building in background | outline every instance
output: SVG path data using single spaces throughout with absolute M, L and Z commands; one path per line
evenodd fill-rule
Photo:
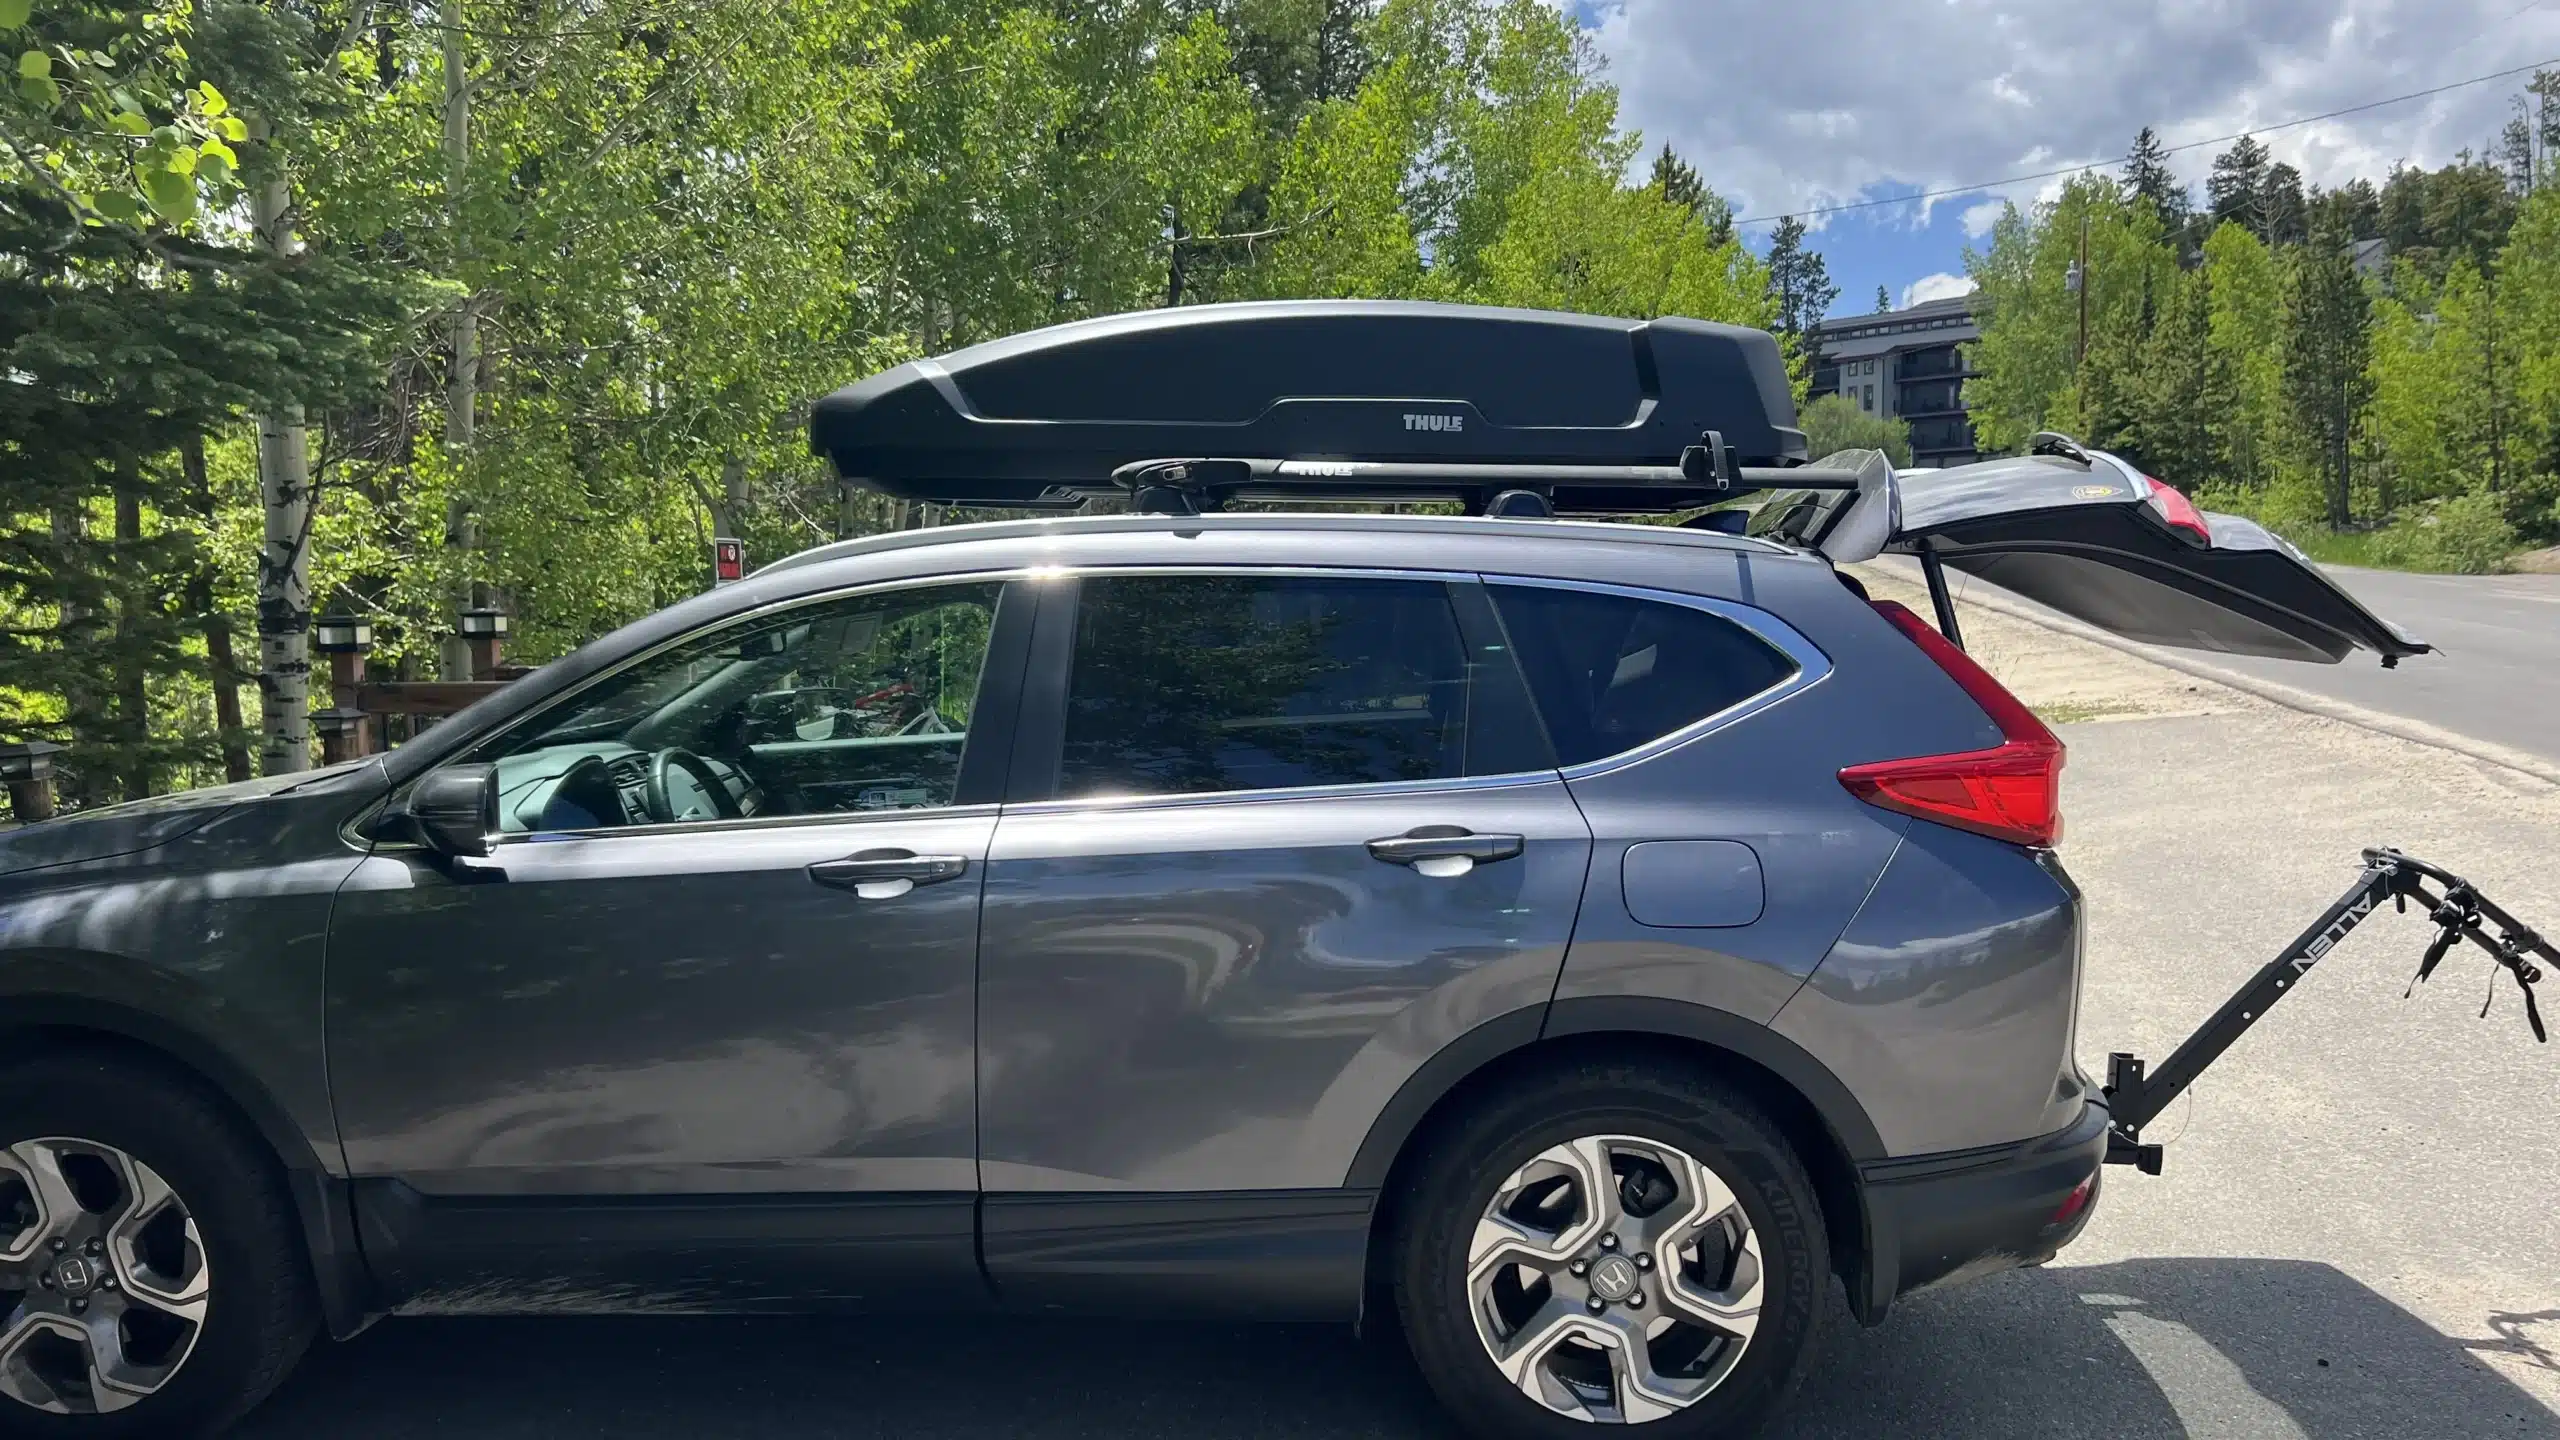
M 1810 392 L 1815 396 L 1839 393 L 1868 414 L 1902 418 L 1909 423 L 1915 466 L 1939 467 L 1969 463 L 1980 457 L 1963 397 L 1963 382 L 1974 374 L 1965 347 L 1980 334 L 1970 295 L 1922 303 L 1904 310 L 1827 319 L 1815 329 L 1818 355 Z

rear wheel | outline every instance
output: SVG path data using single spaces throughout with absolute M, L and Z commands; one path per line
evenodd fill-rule
M 1777 1128 L 1739 1097 L 1700 1077 L 1638 1065 L 1582 1064 L 1525 1078 L 1488 1097 L 1428 1139 L 1399 1198 L 1398 1309 L 1426 1379 L 1474 1433 L 1532 1438 L 1586 1434 L 1588 1423 L 1636 1425 L 1667 1438 L 1744 1435 L 1778 1405 L 1799 1377 L 1810 1347 L 1829 1263 L 1818 1203 L 1800 1162 Z
M 63 1055 L 18 1062 L 0 1070 L 0 1436 L 107 1437 L 207 1434 L 234 1420 L 284 1377 L 313 1334 L 315 1309 L 288 1197 L 272 1164 L 228 1109 L 175 1076 L 101 1056 Z

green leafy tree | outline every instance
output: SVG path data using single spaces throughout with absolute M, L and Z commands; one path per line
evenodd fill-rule
M 8 83 L 0 87 L 0 177 L 50 193 L 57 207 L 78 224 L 126 224 L 152 234 L 184 229 L 208 207 L 236 197 L 241 160 L 236 148 L 250 134 L 222 91 L 202 77 L 188 50 L 193 11 L 183 0 L 130 4 L 52 0 L 0 0 L 0 57 L 10 64 Z M 183 252 L 163 251 L 173 261 Z
M 1912 461 L 1909 423 L 1901 418 L 1871 414 L 1841 395 L 1831 394 L 1816 397 L 1800 411 L 1799 423 L 1806 433 L 1809 453 L 1818 459 L 1846 450 L 1878 450 L 1884 452 L 1896 467 L 1908 467 Z
M 1966 382 L 1966 399 L 1978 437 L 1986 450 L 2016 450 L 2037 430 L 2083 426 L 2093 419 L 2117 431 L 2132 424 L 2126 396 L 2138 358 L 2149 298 L 2163 290 L 2178 261 L 2151 206 L 2128 197 L 2116 183 L 2093 173 L 2069 179 L 2057 199 L 2028 213 L 2009 207 L 1993 227 L 1988 250 L 1967 250 L 1967 271 L 1977 283 L 1984 331 L 1970 351 L 1980 375 Z M 2088 365 L 2078 360 L 2080 299 L 2067 286 L 2068 269 L 2078 255 L 2083 219 L 2088 225 Z
M 2248 494 L 2262 491 L 2272 480 L 2290 434 L 2284 387 L 2284 280 L 2275 253 L 2244 227 L 2226 221 L 2204 241 L 2199 275 L 2203 281 L 2208 319 L 2207 422 L 2212 431 L 2208 447 L 2219 468 L 2213 477 Z
M 2515 355 L 2515 434 L 2511 451 L 2518 459 L 2518 481 L 2508 498 L 2510 515 L 2520 531 L 2545 544 L 2560 539 L 2560 185 L 2543 184 L 2523 204 L 2498 266 L 2499 290 Z

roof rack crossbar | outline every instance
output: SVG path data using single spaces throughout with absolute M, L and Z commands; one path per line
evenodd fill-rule
M 1239 491 L 1304 499 L 1453 498 L 1519 490 L 1535 492 L 1561 487 L 1603 486 L 1622 491 L 1662 490 L 1674 509 L 1748 493 L 1785 490 L 1856 491 L 1861 483 L 1856 471 L 1813 467 L 1717 466 L 1708 446 L 1696 446 L 1676 465 L 1611 465 L 1374 461 L 1341 458 L 1263 459 L 1200 457 L 1150 459 L 1117 466 L 1112 477 L 1145 513 L 1191 514 L 1218 507 Z

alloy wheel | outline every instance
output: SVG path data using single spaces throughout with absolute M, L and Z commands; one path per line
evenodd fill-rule
M 0 1393 L 39 1410 L 67 1415 L 121 1410 L 158 1392 L 178 1373 L 202 1332 L 209 1296 L 210 1270 L 195 1218 L 173 1189 L 152 1169 L 113 1145 L 57 1136 L 23 1141 L 0 1150 L 0 1376 Z
M 1735 1191 L 1702 1162 L 1673 1145 L 1628 1135 L 1583 1137 L 1548 1148 L 1517 1169 L 1496 1190 L 1472 1234 L 1467 1271 L 1470 1305 L 1484 1350 L 1514 1386 L 1548 1410 L 1577 1420 L 1640 1423 L 1684 1410 L 1721 1385 L 1748 1348 L 1758 1324 L 1764 1286 L 1760 1243 Z

